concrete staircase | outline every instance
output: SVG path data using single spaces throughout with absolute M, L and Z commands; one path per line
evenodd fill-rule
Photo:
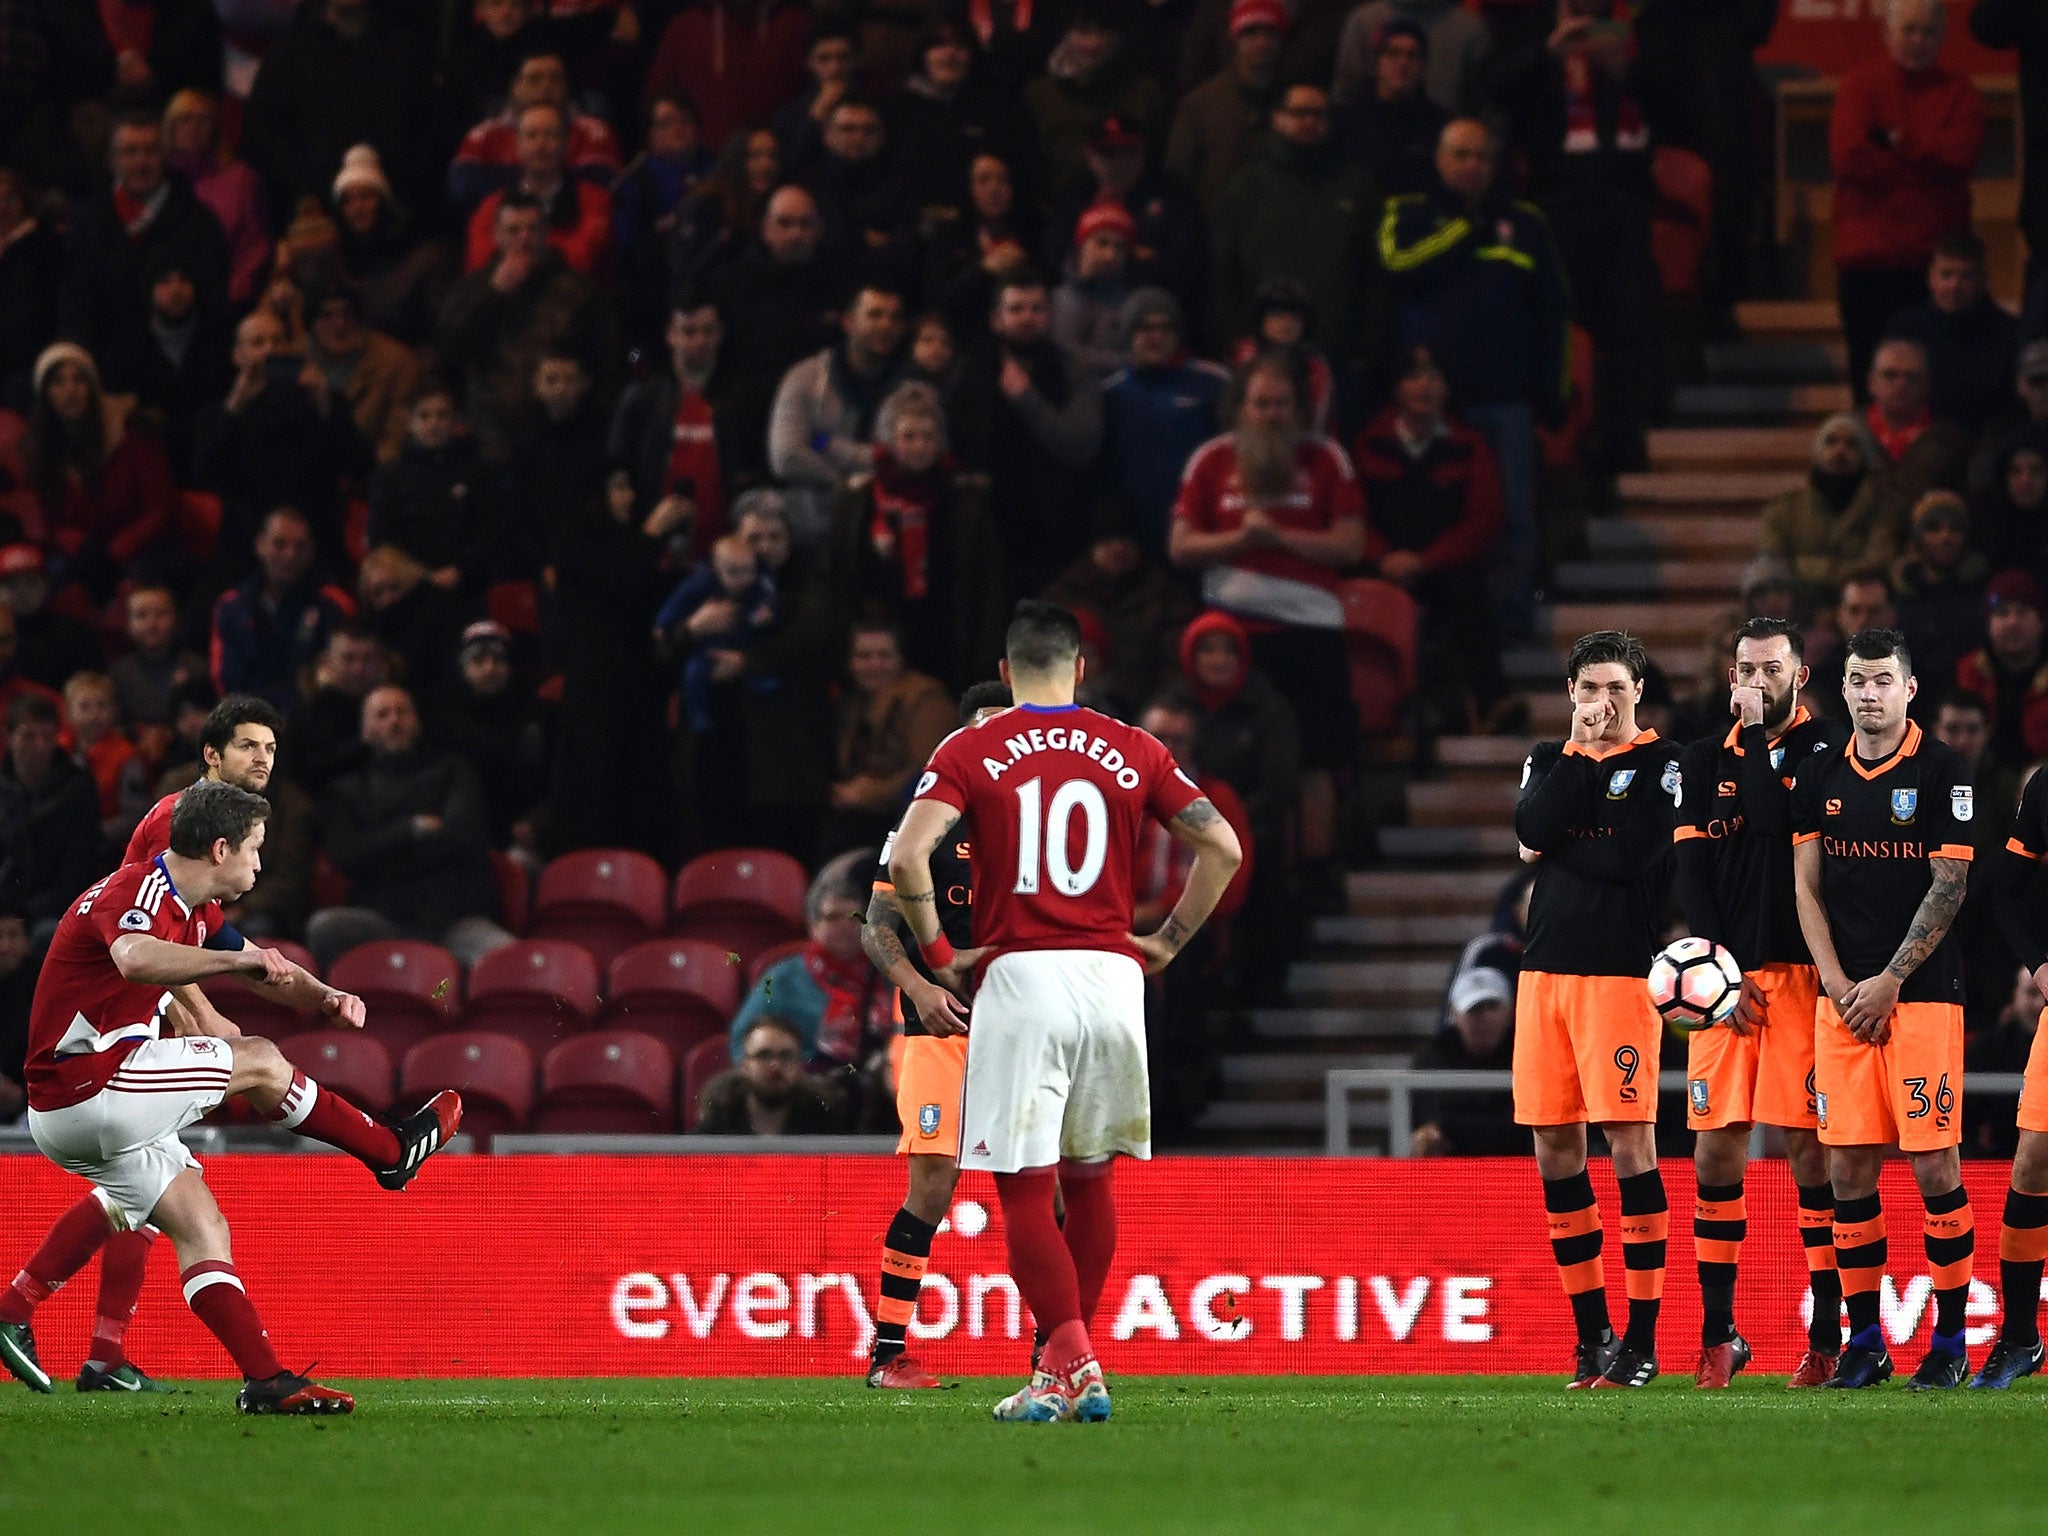
M 1698 666 L 1703 637 L 1734 600 L 1741 569 L 1754 551 L 1759 507 L 1804 475 L 1816 423 L 1849 403 L 1832 305 L 1771 303 L 1742 307 L 1743 340 L 1706 349 L 1706 380 L 1678 391 L 1672 425 L 1651 434 L 1651 471 L 1622 478 L 1620 515 L 1589 524 L 1586 557 L 1558 565 L 1540 642 L 1513 650 L 1504 658 L 1511 682 L 1525 693 L 1535 736 L 1560 737 L 1568 724 L 1563 658 L 1572 638 L 1591 629 L 1621 627 L 1637 633 L 1672 680 L 1688 684 Z M 1204 1138 L 1219 1145 L 1320 1148 L 1323 1134 L 1322 1075 L 1334 1067 L 1401 1066 L 1437 1027 L 1448 977 L 1465 942 L 1489 929 L 1499 893 L 1516 867 L 1512 815 L 1527 738 L 1457 737 L 1439 740 L 1433 767 L 1406 782 L 1402 822 L 1380 828 L 1371 866 L 1348 877 L 1348 912 L 1316 920 L 1308 953 L 1290 969 L 1287 1006 L 1251 1011 L 1241 1048 L 1225 1058 L 1218 1095 L 1199 1122 Z M 1384 1107 L 1361 1097 L 1353 1106 L 1354 1144 L 1384 1146 Z

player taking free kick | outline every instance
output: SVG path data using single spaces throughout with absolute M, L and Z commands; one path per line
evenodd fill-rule
M 1693 1231 L 1703 1306 L 1702 1346 L 1694 1383 L 1702 1389 L 1725 1388 L 1750 1359 L 1750 1347 L 1735 1327 L 1734 1304 L 1739 1253 L 1747 1228 L 1744 1182 L 1752 1121 L 1783 1128 L 1813 1299 L 1807 1349 L 1790 1378 L 1791 1387 L 1818 1387 L 1832 1376 L 1841 1348 L 1840 1291 L 1832 1241 L 1833 1198 L 1825 1152 L 1818 1142 L 1813 1065 L 1818 976 L 1800 929 L 1793 886 L 1789 788 L 1799 764 L 1818 753 L 1840 753 L 1846 733 L 1836 722 L 1811 715 L 1798 699 L 1807 677 L 1801 633 L 1781 620 L 1754 617 L 1738 629 L 1729 677 L 1732 725 L 1724 737 L 1699 740 L 1681 758 L 1682 784 L 1676 833 L 1677 891 L 1691 934 L 1726 945 L 1744 971 L 1741 999 L 1725 1026 L 1694 1031 L 1688 1045 L 1688 1125 L 1694 1130 L 1698 1190 Z
M 1518 984 L 1512 1072 L 1515 1120 L 1532 1128 L 1554 1256 L 1573 1314 L 1577 1340 L 1571 1388 L 1642 1387 L 1657 1375 L 1656 1334 L 1666 1257 L 1668 1206 L 1656 1159 L 1654 1128 L 1661 1023 L 1643 984 L 1657 944 L 1657 926 L 1669 873 L 1679 769 L 1675 748 L 1635 723 L 1648 657 L 1634 636 L 1604 630 L 1583 636 L 1571 647 L 1566 680 L 1574 712 L 1569 741 L 1538 744 L 1526 762 L 1514 824 L 1526 858 L 1539 864 L 1530 903 L 1529 938 Z M 1629 1306 L 1625 1336 L 1614 1340 L 1603 1272 L 1601 1219 L 1587 1169 L 1588 1120 L 1605 1132 L 1619 1185 L 1622 1242 Z
M 110 1228 L 157 1225 L 177 1246 L 186 1303 L 226 1348 L 246 1379 L 236 1406 L 251 1413 L 348 1413 L 354 1400 L 283 1368 L 232 1264 L 228 1226 L 178 1132 L 236 1092 L 265 1117 L 359 1157 L 386 1188 L 401 1189 L 460 1124 L 460 1098 L 444 1091 L 396 1126 L 387 1126 L 298 1072 L 272 1043 L 176 1006 L 166 989 L 228 974 L 346 1027 L 362 1027 L 362 1000 L 325 986 L 276 951 L 250 945 L 223 920 L 221 904 L 247 893 L 258 875 L 267 803 L 226 783 L 201 782 L 182 794 L 172 816 L 169 851 L 144 864 L 126 865 L 85 892 L 62 919 L 45 958 L 32 1004 L 27 1068 L 30 1131 L 45 1156 L 95 1185 L 58 1223 L 0 1299 L 0 1362 L 33 1390 L 50 1391 L 29 1326 L 33 1310 L 92 1256 Z
M 954 733 L 935 752 L 896 834 L 890 865 L 896 900 L 936 978 L 950 987 L 987 959 L 974 1004 L 960 1124 L 960 1167 L 993 1173 L 1004 1222 L 1010 1271 L 1047 1339 L 1028 1386 L 996 1406 L 998 1420 L 1107 1420 L 1111 1403 L 1089 1333 L 1116 1247 L 1110 1160 L 1119 1155 L 1150 1157 L 1150 1106 L 1144 1025 L 1144 976 L 1162 971 L 1214 909 L 1243 856 L 1236 834 L 1153 736 L 1074 703 L 1083 672 L 1080 625 L 1064 608 L 1020 602 L 1007 634 L 1003 673 L 1017 708 Z M 1165 824 L 1196 853 L 1182 898 L 1154 934 L 1132 935 L 1135 854 L 1148 817 Z M 964 820 L 977 862 L 973 924 L 976 948 L 956 952 L 939 928 L 930 857 Z M 1055 1223 L 1055 1184 L 1065 1192 L 1066 1227 Z
M 1798 768 L 1793 795 L 1795 886 L 1801 927 L 1820 974 L 1814 1054 L 1818 1136 L 1828 1151 L 1834 1198 L 1833 1243 L 1852 1333 L 1828 1387 L 1853 1389 L 1881 1384 L 1893 1371 L 1879 1316 L 1888 1238 L 1877 1184 L 1886 1148 L 1895 1144 L 1907 1157 L 1925 1205 L 1924 1243 L 1937 1311 L 1931 1345 L 1910 1383 L 1921 1390 L 1961 1387 L 1968 1373 L 1964 1320 L 1974 1253 L 1973 1218 L 1960 1177 L 1964 1035 L 1960 954 L 1949 932 L 1966 890 L 1974 800 L 1968 767 L 1956 752 L 1924 734 L 1906 715 L 1917 687 L 1904 637 L 1895 630 L 1873 628 L 1850 637 L 1842 692 L 1852 711 L 1853 736 L 1844 750 L 1810 756 Z

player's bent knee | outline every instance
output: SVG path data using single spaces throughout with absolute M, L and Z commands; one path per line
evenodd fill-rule
M 2036 1195 L 2048 1194 L 2048 1134 L 2024 1130 L 2020 1132 L 2011 1173 L 2012 1187 L 2020 1193 Z
M 258 1036 L 243 1036 L 232 1041 L 233 1071 L 230 1092 L 268 1089 L 280 1093 L 289 1088 L 295 1069 L 271 1040 Z

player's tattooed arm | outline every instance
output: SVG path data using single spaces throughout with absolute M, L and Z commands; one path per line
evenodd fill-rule
M 1932 882 L 1910 925 L 1906 936 L 1886 968 L 1889 974 L 1902 982 L 1912 975 L 1932 954 L 1947 934 L 1967 891 L 1968 865 L 1962 860 L 1936 857 L 1931 860 Z
M 1203 796 L 1185 807 L 1174 819 L 1177 824 L 1192 832 L 1208 826 L 1220 819 L 1220 814 L 1210 800 Z
M 863 920 L 862 948 L 878 971 L 887 976 L 894 964 L 907 958 L 897 930 L 898 910 L 891 892 L 887 890 L 876 890 Z
M 914 940 L 921 946 L 934 942 L 940 934 L 930 867 L 930 856 L 959 825 L 963 814 L 953 806 L 927 799 L 918 799 L 908 807 L 891 845 L 890 872 L 896 904 Z

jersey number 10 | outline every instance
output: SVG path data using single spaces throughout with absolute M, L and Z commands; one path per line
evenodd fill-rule
M 1109 811 L 1100 787 L 1084 778 L 1065 782 L 1054 791 L 1048 806 L 1043 803 L 1043 780 L 1034 778 L 1017 786 L 1019 818 L 1017 894 L 1037 894 L 1041 889 L 1041 868 L 1055 891 L 1068 896 L 1082 896 L 1096 884 L 1105 865 L 1109 827 Z M 1068 854 L 1072 819 L 1078 811 L 1082 816 L 1084 845 L 1079 867 L 1070 864 Z

